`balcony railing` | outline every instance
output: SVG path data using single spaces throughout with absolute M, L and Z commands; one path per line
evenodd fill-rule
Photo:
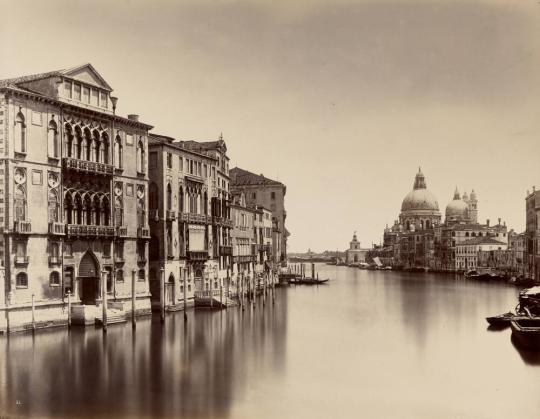
M 208 251 L 189 251 L 187 252 L 189 260 L 206 260 L 209 258 Z
M 49 234 L 56 235 L 64 235 L 65 233 L 65 225 L 64 223 L 56 222 L 49 222 Z
M 238 256 L 233 256 L 233 260 L 236 262 L 243 263 L 247 263 L 251 262 L 255 260 L 255 257 L 252 255 L 236 255 Z
M 196 214 L 188 213 L 186 214 L 182 214 L 188 217 L 186 217 L 186 221 L 190 223 L 205 224 L 207 224 L 211 222 L 211 217 L 203 214 Z
M 114 237 L 115 233 L 115 227 L 111 226 L 84 225 L 72 224 L 68 224 L 66 227 L 66 234 L 69 236 L 77 236 L 100 237 Z
M 63 160 L 63 167 L 67 169 L 72 169 L 78 171 L 96 174 L 107 175 L 113 175 L 114 171 L 114 166 L 108 164 L 88 161 L 84 160 L 77 159 L 69 157 L 65 157 Z
M 220 290 L 218 289 L 214 289 L 210 290 L 195 290 L 194 293 L 194 297 L 197 298 L 202 298 L 219 297 L 220 295 Z
M 27 220 L 16 220 L 14 223 L 14 232 L 18 234 L 31 234 L 31 221 Z
M 225 246 L 220 246 L 219 250 L 220 254 L 220 255 L 225 256 L 231 256 L 232 254 L 232 246 L 231 246 L 223 245 Z
M 176 220 L 176 211 L 171 210 L 167 210 L 166 213 L 166 219 L 172 221 Z
M 15 265 L 27 265 L 29 262 L 29 256 L 16 256 L 15 259 Z
M 127 226 L 118 226 L 116 231 L 117 237 L 128 237 L 128 230 Z
M 233 226 L 233 221 L 227 218 L 223 217 L 218 217 L 214 216 L 213 219 L 213 223 L 217 225 L 221 225 L 225 227 L 229 227 L 232 228 Z
M 137 232 L 137 236 L 138 238 L 149 239 L 150 237 L 150 231 L 149 227 L 138 227 Z

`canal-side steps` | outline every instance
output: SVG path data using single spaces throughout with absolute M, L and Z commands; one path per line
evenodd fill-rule
M 199 290 L 195 291 L 195 296 L 194 300 L 195 308 L 213 308 L 217 309 L 226 308 L 232 306 L 239 305 L 236 301 L 231 298 L 227 296 L 218 289 L 214 290 Z
M 72 324 L 82 326 L 101 325 L 103 312 L 101 306 L 88 305 L 72 306 Z M 116 308 L 107 308 L 107 324 L 124 323 L 127 321 L 126 311 Z

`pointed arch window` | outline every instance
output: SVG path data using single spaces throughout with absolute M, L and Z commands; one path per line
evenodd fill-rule
M 184 211 L 184 192 L 182 187 L 180 187 L 178 197 L 178 205 L 179 213 L 185 212 Z
M 71 157 L 70 158 L 74 156 L 74 151 L 73 149 L 74 145 L 74 137 L 72 129 L 70 125 L 69 124 L 65 124 L 65 145 L 67 157 Z
M 138 198 L 137 203 L 137 221 L 138 227 L 145 227 L 146 225 L 146 215 L 144 198 Z
M 89 130 L 85 129 L 84 135 L 83 150 L 83 157 L 81 157 L 87 161 L 92 161 L 93 147 L 93 143 L 91 134 Z
M 137 145 L 137 172 L 141 173 L 145 173 L 145 155 L 144 144 L 142 140 L 139 140 L 138 144 Z
M 75 127 L 75 155 L 74 157 L 78 159 L 82 159 L 83 157 L 83 140 L 82 133 L 79 127 Z
M 64 218 L 66 223 L 69 224 L 74 224 L 73 219 L 74 221 L 73 213 L 74 207 L 72 198 L 71 194 L 67 194 L 65 197 L 64 204 Z
M 166 196 L 166 202 L 167 210 L 172 210 L 172 189 L 170 184 L 167 185 Z
M 110 147 L 109 142 L 109 138 L 107 134 L 103 133 L 101 137 L 102 141 L 101 153 L 102 153 L 101 161 L 106 164 L 109 164 L 110 159 L 109 157 Z
M 123 224 L 123 203 L 122 198 L 116 196 L 115 201 L 115 225 L 118 226 L 122 226 Z
M 60 217 L 59 210 L 59 204 L 57 192 L 54 190 L 50 190 L 48 194 L 48 212 L 49 216 L 48 217 L 50 222 L 58 222 Z
M 103 161 L 102 156 L 102 150 L 100 138 L 99 134 L 97 131 L 93 131 L 93 135 L 92 133 L 93 139 L 92 145 L 93 149 L 93 160 L 96 162 L 101 162 Z
M 25 190 L 23 185 L 17 185 L 15 189 L 14 198 L 14 210 L 15 220 L 21 221 L 26 219 L 26 195 Z
M 58 130 L 58 126 L 54 120 L 50 120 L 48 127 L 48 153 L 49 157 L 58 158 L 59 156 Z
M 84 224 L 89 225 L 93 225 L 93 205 L 92 201 L 88 195 L 87 195 L 84 200 Z
M 123 150 L 121 138 L 118 134 L 115 139 L 114 146 L 114 164 L 117 169 L 122 169 L 123 167 Z
M 26 153 L 26 127 L 25 120 L 24 116 L 20 110 L 19 111 L 15 119 L 15 128 L 14 132 L 15 148 L 15 152 Z

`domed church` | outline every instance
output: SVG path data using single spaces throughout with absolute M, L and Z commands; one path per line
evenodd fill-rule
M 413 190 L 408 193 L 403 200 L 399 217 L 399 221 L 402 230 L 411 231 L 430 229 L 439 224 L 441 220 L 441 215 L 436 197 L 427 189 L 426 184 L 425 177 L 420 168 L 414 180 Z
M 477 224 L 477 197 L 473 189 L 470 196 L 470 199 L 466 192 L 463 194 L 463 198 L 460 197 L 460 194 L 456 186 L 453 199 L 447 206 L 445 213 L 445 224 L 449 225 L 457 223 Z

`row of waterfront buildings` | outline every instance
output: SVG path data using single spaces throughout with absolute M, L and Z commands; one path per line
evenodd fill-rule
M 526 232 L 517 233 L 507 228 L 506 223 L 499 218 L 496 223 L 492 223 L 488 218 L 485 223 L 478 222 L 478 197 L 473 189 L 469 195 L 465 192 L 462 196 L 456 188 L 453 198 L 446 207 L 444 221 L 436 198 L 427 188 L 425 178 L 420 168 L 414 182 L 413 189 L 404 198 L 399 216 L 391 227 L 385 226 L 382 245 L 368 249 L 362 248 L 355 234 L 346 253 L 346 259 L 348 263 L 372 261 L 376 256 L 384 264 L 400 269 L 424 269 L 447 272 L 462 272 L 483 267 L 496 269 L 510 276 L 521 276 L 540 282 L 540 257 L 538 245 L 539 238 L 538 221 L 540 217 L 540 191 L 527 192 L 526 203 Z
M 239 168 L 230 168 L 226 144 L 222 137 L 215 141 L 179 141 L 171 137 L 151 133 L 152 126 L 142 122 L 135 113 L 125 118 L 116 114 L 117 99 L 111 95 L 112 89 L 90 63 L 76 68 L 0 81 L 0 223 L 2 235 L 0 242 L 0 285 L 4 291 L 0 299 L 0 332 L 24 329 L 31 323 L 43 326 L 65 324 L 67 319 L 67 294 L 74 306 L 87 308 L 88 314 L 100 303 L 103 291 L 116 309 L 128 309 L 134 287 L 137 314 L 149 313 L 153 307 L 164 305 L 172 310 L 193 304 L 198 295 L 206 295 L 213 290 L 221 290 L 228 297 L 237 294 L 240 281 L 266 281 L 273 278 L 280 263 L 285 262 L 287 237 L 284 184 Z

